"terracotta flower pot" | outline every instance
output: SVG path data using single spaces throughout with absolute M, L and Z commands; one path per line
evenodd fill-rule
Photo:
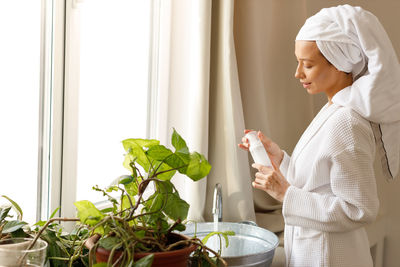
M 187 267 L 189 257 L 192 252 L 196 249 L 197 245 L 193 245 L 179 249 L 166 252 L 142 253 L 135 253 L 134 258 L 136 261 L 150 254 L 154 254 L 154 259 L 152 267 Z M 103 262 L 107 262 L 110 254 L 110 251 L 100 247 L 98 247 L 96 251 L 96 262 L 98 263 Z M 190 239 L 186 236 L 174 233 L 170 233 L 177 241 L 181 240 Z M 118 251 L 114 253 L 113 262 L 117 260 L 122 252 Z

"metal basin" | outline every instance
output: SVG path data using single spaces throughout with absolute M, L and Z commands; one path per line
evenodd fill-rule
M 236 236 L 229 236 L 229 245 L 226 249 L 224 239 L 222 239 L 222 251 L 221 255 L 227 262 L 229 266 L 268 267 L 271 263 L 274 255 L 275 250 L 279 243 L 278 237 L 273 233 L 265 229 L 252 225 L 240 223 L 220 222 L 215 224 L 211 222 L 207 223 L 188 224 L 186 230 L 182 233 L 189 236 L 193 236 L 195 235 L 201 239 L 205 237 L 209 233 L 215 231 L 234 231 Z M 215 235 L 209 239 L 206 245 L 217 252 L 220 248 L 220 239 Z

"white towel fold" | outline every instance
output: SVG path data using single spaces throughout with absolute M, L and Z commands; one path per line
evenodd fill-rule
M 344 106 L 350 107 L 367 119 L 380 125 L 376 130 L 381 131 L 383 146 L 382 163 L 384 168 L 392 179 L 399 173 L 400 157 L 400 66 L 391 42 L 385 30 L 377 18 L 371 13 L 361 8 L 348 5 L 342 5 L 335 7 L 325 8 L 307 20 L 297 35 L 296 40 L 307 40 L 316 41 L 318 47 L 327 60 L 339 70 L 353 74 L 353 85 L 340 91 L 332 98 L 332 102 Z

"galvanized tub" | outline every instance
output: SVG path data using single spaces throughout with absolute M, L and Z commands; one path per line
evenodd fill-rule
M 222 238 L 222 251 L 221 256 L 227 261 L 228 266 L 267 267 L 271 264 L 275 251 L 275 250 L 279 243 L 279 239 L 274 233 L 260 227 L 248 224 L 241 223 L 221 222 L 215 224 L 211 222 L 209 223 L 196 223 L 188 224 L 186 230 L 182 233 L 188 236 L 196 236 L 201 239 L 205 237 L 209 233 L 215 231 L 235 231 L 235 236 L 229 236 L 229 245 L 226 249 L 224 240 Z M 218 236 L 213 236 L 208 241 L 206 245 L 217 252 L 220 247 L 220 241 Z

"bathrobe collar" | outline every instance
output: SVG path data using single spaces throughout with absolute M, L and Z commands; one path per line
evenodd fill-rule
M 330 116 L 337 110 L 338 110 L 340 106 L 334 103 L 331 104 L 327 103 L 320 111 L 313 120 L 305 131 L 301 137 L 294 150 L 292 154 L 292 166 L 294 166 L 296 161 L 298 157 L 301 153 L 302 151 L 312 138 L 319 130 Z

